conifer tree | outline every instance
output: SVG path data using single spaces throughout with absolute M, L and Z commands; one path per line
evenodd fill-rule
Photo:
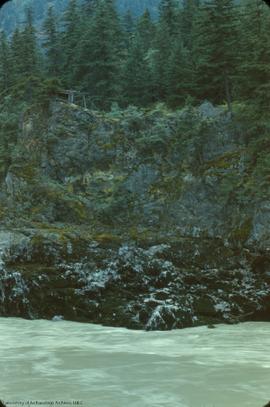
M 70 0 L 67 8 L 64 14 L 63 19 L 64 30 L 61 41 L 62 45 L 63 55 L 62 70 L 63 74 L 63 80 L 67 87 L 72 88 L 76 85 L 76 77 L 75 77 L 79 62 L 78 59 L 78 54 L 77 52 L 80 39 L 80 27 L 81 19 L 76 0 Z
M 269 105 L 270 101 L 270 40 L 269 34 L 270 30 L 270 12 L 268 7 L 262 2 L 257 2 L 251 1 L 245 4 L 244 15 L 241 21 L 241 49 L 239 54 L 238 89 L 241 98 L 247 102 L 252 104 L 257 111 L 262 110 L 266 110 Z
M 155 35 L 155 26 L 151 18 L 151 17 L 150 13 L 148 9 L 146 9 L 142 16 L 138 19 L 137 26 L 137 30 L 138 34 L 140 37 L 141 45 L 143 48 L 144 52 L 147 52 L 153 45 L 153 39 Z
M 171 37 L 175 35 L 178 30 L 177 23 L 178 23 L 177 18 L 177 10 L 175 0 L 161 0 L 159 6 L 159 24 L 163 27 L 161 28 L 166 29 Z
M 123 27 L 124 33 L 128 36 L 129 36 L 133 33 L 134 29 L 134 21 L 133 16 L 130 9 L 128 9 L 128 10 L 123 17 Z
M 122 27 L 124 43 L 125 49 L 128 50 L 131 44 L 133 35 L 135 28 L 135 24 L 133 16 L 130 10 L 130 8 L 123 17 L 122 20 Z
M 142 105 L 145 98 L 146 89 L 145 88 L 145 78 L 147 77 L 145 68 L 144 55 L 143 49 L 141 48 L 140 39 L 138 35 L 134 35 L 132 39 L 126 62 L 124 70 L 123 84 L 124 94 L 124 99 L 127 104 L 137 105 Z
M 38 50 L 36 35 L 33 20 L 32 10 L 29 8 L 26 12 L 26 21 L 25 26 L 22 31 L 15 30 L 11 39 L 11 50 L 12 74 L 13 82 L 16 86 L 17 91 L 17 95 L 20 99 L 32 103 L 34 95 L 37 90 L 37 84 L 40 80 L 41 76 L 41 59 L 39 49 Z
M 192 97 L 195 95 L 194 82 L 194 74 L 195 76 L 194 68 L 192 64 L 191 52 L 183 45 L 182 40 L 180 36 L 175 39 L 170 58 L 168 62 L 168 97 L 167 97 L 169 105 L 173 107 L 177 107 L 184 104 L 188 97 Z
M 54 77 L 58 77 L 60 73 L 61 53 L 60 43 L 59 38 L 59 34 L 57 28 L 57 22 L 55 14 L 52 6 L 50 6 L 48 10 L 47 18 L 45 19 L 43 27 L 45 38 L 43 45 L 46 55 L 46 72 L 48 76 Z
M 197 15 L 196 28 L 196 34 L 195 55 L 197 63 L 197 78 L 198 94 L 201 99 L 209 99 L 215 103 L 221 103 L 225 100 L 230 112 L 232 107 L 233 80 L 236 74 L 237 56 L 237 46 L 238 36 L 236 11 L 232 0 L 212 0 L 202 6 L 200 13 Z
M 10 45 L 11 52 L 12 70 L 14 81 L 17 82 L 23 73 L 23 62 L 24 54 L 23 56 L 24 47 L 22 35 L 17 27 L 16 28 L 11 38 L 11 47 Z
M 195 21 L 198 10 L 200 4 L 200 0 L 184 0 L 183 5 L 183 7 L 180 12 L 180 28 L 182 39 L 183 45 L 189 49 L 190 50 L 192 49 L 193 43 L 193 35 L 195 27 Z
M 11 52 L 9 44 L 7 40 L 6 34 L 2 31 L 0 34 L 0 92 L 2 92 L 6 90 L 11 86 L 12 82 L 12 67 Z
M 83 6 L 82 7 L 82 11 L 85 15 L 88 18 L 94 15 L 96 11 L 98 4 L 99 0 L 84 0 Z
M 161 0 L 159 10 L 160 14 L 156 32 L 154 48 L 155 49 L 154 76 L 155 76 L 154 81 L 156 85 L 155 88 L 155 97 L 159 100 L 164 100 L 168 95 L 168 76 L 167 78 L 168 69 L 167 64 L 170 57 L 171 51 L 170 46 L 174 40 L 175 36 L 177 35 L 178 17 L 177 11 L 175 5 L 174 0 Z
M 145 106 L 153 101 L 153 68 L 149 60 L 149 54 L 151 51 L 155 29 L 148 10 L 146 10 L 144 14 L 139 18 L 133 35 L 124 70 L 124 95 L 125 101 L 132 104 Z
M 28 23 L 22 31 L 16 28 L 11 38 L 10 52 L 11 50 L 10 56 L 12 64 L 12 75 L 14 83 L 18 83 L 39 75 L 40 71 L 39 70 L 38 52 L 35 33 L 34 29 L 32 25 L 31 12 L 28 14 L 29 18 Z
M 113 100 L 118 100 L 120 93 L 120 74 L 122 58 L 122 34 L 120 20 L 115 10 L 114 5 L 112 0 L 101 0 L 98 4 L 95 15 L 94 15 L 84 36 L 80 56 L 80 63 L 81 61 L 80 71 L 82 79 L 82 84 L 87 91 L 96 98 L 97 103 L 100 107 L 105 108 L 109 106 Z
M 37 45 L 36 32 L 33 21 L 33 12 L 29 7 L 26 11 L 26 23 L 24 28 L 21 34 L 22 49 L 23 55 L 23 59 L 21 63 L 22 74 L 28 76 L 37 76 L 39 73 L 39 63 L 38 50 Z

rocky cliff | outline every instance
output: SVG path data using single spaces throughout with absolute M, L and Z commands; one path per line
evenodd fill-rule
M 167 329 L 211 323 L 270 318 L 270 254 L 269 237 L 270 207 L 268 201 L 267 165 L 269 156 L 261 141 L 250 141 L 247 136 L 248 130 L 239 119 L 230 117 L 222 107 L 216 108 L 206 102 L 197 108 L 188 107 L 174 113 L 161 105 L 152 110 L 142 110 L 132 107 L 125 110 L 114 109 L 109 113 L 91 111 L 55 100 L 47 113 L 30 109 L 23 114 L 12 160 L 2 175 L 1 202 L 1 227 L 0 240 L 1 253 L 0 314 L 33 318 L 51 318 L 55 317 L 142 329 Z

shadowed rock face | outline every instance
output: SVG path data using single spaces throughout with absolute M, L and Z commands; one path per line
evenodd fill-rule
M 172 243 L 152 244 L 147 243 L 143 245 L 89 240 L 66 234 L 65 239 L 56 233 L 44 232 L 38 235 L 34 230 L 25 230 L 23 235 L 14 235 L 14 243 L 5 254 L 2 264 L 0 294 L 0 305 L 1 315 L 14 316 L 22 316 L 28 318 L 61 318 L 137 329 L 162 330 L 222 322 L 233 323 L 240 321 L 270 319 L 269 301 L 270 297 L 270 275 L 252 266 L 258 255 L 247 250 L 240 254 L 232 248 L 226 247 L 220 239 L 180 239 Z
M 133 108 L 106 114 L 84 110 L 77 106 L 57 102 L 52 104 L 48 115 L 37 111 L 26 114 L 17 141 L 17 155 L 2 179 L 1 199 L 0 268 L 0 315 L 33 318 L 60 318 L 140 329 L 168 329 L 205 324 L 270 319 L 270 268 L 268 190 L 258 184 L 260 174 L 249 156 L 249 148 L 243 140 L 244 127 L 207 102 L 196 109 L 189 108 L 173 113 L 161 107 L 149 112 Z M 31 131 L 25 131 L 27 122 L 31 122 Z
M 251 200 L 246 211 L 240 212 L 241 201 L 231 200 L 238 183 L 245 177 L 245 153 L 240 142 L 237 128 L 232 126 L 223 112 L 206 103 L 200 109 L 173 113 L 164 110 L 148 112 L 134 108 L 108 114 L 100 114 L 81 109 L 77 106 L 58 103 L 52 105 L 49 117 L 45 119 L 36 114 L 26 118 L 18 138 L 18 148 L 22 157 L 29 157 L 26 162 L 15 160 L 8 169 L 3 185 L 6 190 L 6 205 L 13 208 L 20 216 L 40 223 L 57 222 L 89 225 L 95 230 L 108 231 L 113 234 L 127 232 L 133 239 L 146 233 L 168 236 L 202 236 L 260 240 L 268 231 L 264 223 L 267 218 L 267 204 L 254 207 Z M 24 131 L 31 120 L 32 131 Z M 254 218 L 257 226 L 252 224 Z

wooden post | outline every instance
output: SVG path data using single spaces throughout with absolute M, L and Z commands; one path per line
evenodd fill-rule
M 87 109 L 86 98 L 84 93 L 83 95 L 83 100 L 84 108 Z
M 71 91 L 71 102 L 73 105 L 74 101 L 74 91 Z
M 74 90 L 64 90 L 66 91 L 62 91 L 61 93 L 65 99 L 69 104 L 77 104 L 87 109 L 89 104 L 90 104 L 90 109 L 96 108 L 95 107 L 95 105 L 92 99 L 91 100 L 91 95 L 87 93 Z M 89 102 L 87 102 L 87 96 L 90 96 Z
M 225 91 L 226 99 L 228 110 L 231 116 L 232 116 L 232 101 L 230 87 L 229 79 L 226 71 L 225 74 Z

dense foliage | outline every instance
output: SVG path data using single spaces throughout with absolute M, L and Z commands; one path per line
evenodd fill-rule
M 233 101 L 254 99 L 262 105 L 267 103 L 269 83 L 270 45 L 269 27 L 270 23 L 270 12 L 263 2 L 246 1 L 236 6 L 232 0 L 211 0 L 202 4 L 197 0 L 185 0 L 182 7 L 175 0 L 161 0 L 158 21 L 152 21 L 148 10 L 135 21 L 130 13 L 121 18 L 116 13 L 113 0 L 86 0 L 81 6 L 74 0 L 70 0 L 67 10 L 60 19 L 51 6 L 48 10 L 47 17 L 41 33 L 35 32 L 31 10 L 27 10 L 25 27 L 21 30 L 16 29 L 9 41 L 2 32 L 0 43 L 0 93 L 8 93 L 21 86 L 23 81 L 28 80 L 28 91 L 22 96 L 29 98 L 33 95 L 28 79 L 59 79 L 63 88 L 82 90 L 88 93 L 98 108 L 109 108 L 114 101 L 123 107 L 131 104 L 146 106 L 162 101 L 175 108 L 184 104 L 191 96 L 194 101 L 206 99 L 219 104 L 226 102 L 231 111 Z
M 270 11 L 263 1 L 244 0 L 236 5 L 232 0 L 209 0 L 205 3 L 198 0 L 185 0 L 181 6 L 177 0 L 161 0 L 159 8 L 159 19 L 153 20 L 148 10 L 136 20 L 130 11 L 122 17 L 117 14 L 113 0 L 86 0 L 82 3 L 75 0 L 70 0 L 68 7 L 61 18 L 50 5 L 41 32 L 36 30 L 31 9 L 27 9 L 24 27 L 16 29 L 9 39 L 2 31 L 0 35 L 0 92 L 2 100 L 1 109 L 0 141 L 1 171 L 5 173 L 16 138 L 17 129 L 21 119 L 21 113 L 28 106 L 46 108 L 51 97 L 61 89 L 71 89 L 85 92 L 88 107 L 107 110 L 116 105 L 125 108 L 130 105 L 147 108 L 161 102 L 173 109 L 192 104 L 196 104 L 206 99 L 216 104 L 225 105 L 231 113 L 242 114 L 250 130 L 245 135 L 248 142 L 252 140 L 252 152 L 258 150 L 254 134 L 266 139 L 269 126 L 267 116 L 269 103 L 270 65 Z

